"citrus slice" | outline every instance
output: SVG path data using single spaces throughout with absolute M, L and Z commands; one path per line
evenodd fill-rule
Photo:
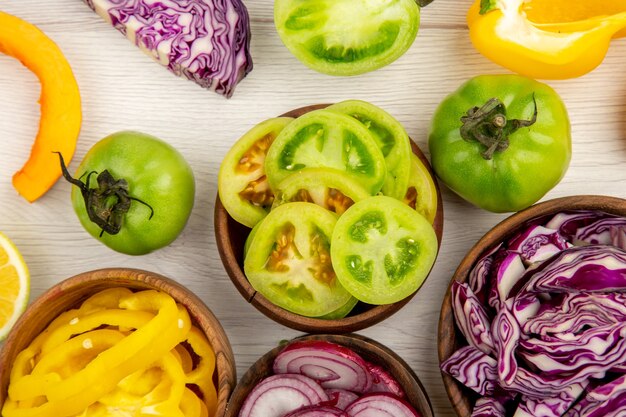
M 30 285 L 30 276 L 26 265 L 21 255 L 16 247 L 4 234 L 0 233 L 0 340 L 4 339 L 21 314 L 25 309 L 28 302 Z

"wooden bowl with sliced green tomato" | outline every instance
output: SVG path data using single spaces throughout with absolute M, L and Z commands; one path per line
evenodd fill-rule
M 226 271 L 243 297 L 266 316 L 288 327 L 311 333 L 347 333 L 368 327 L 392 315 L 410 301 L 429 274 L 439 249 L 443 226 L 443 210 L 440 192 L 427 159 L 416 144 L 410 140 L 401 124 L 383 110 L 369 103 L 354 100 L 331 105 L 316 105 L 297 109 L 259 124 L 237 141 L 224 159 L 220 170 L 215 215 L 215 231 L 219 252 Z
M 345 417 L 349 416 L 362 417 L 374 415 L 378 417 L 434 417 L 428 396 L 419 379 L 408 364 L 387 347 L 373 340 L 356 334 L 336 335 L 321 334 L 298 337 L 271 350 L 253 364 L 238 383 L 227 405 L 225 417 Z
M 155 273 L 127 268 L 111 268 L 82 273 L 56 284 L 31 304 L 10 332 L 0 354 L 0 407 L 2 416 L 51 415 L 59 417 L 81 415 L 150 415 L 222 417 L 236 380 L 234 357 L 228 338 L 216 317 L 198 297 L 179 283 Z
M 510 216 L 486 233 L 466 255 L 455 272 L 443 301 L 439 323 L 438 350 L 445 388 L 458 417 L 482 416 L 499 417 L 509 415 L 565 415 L 571 416 L 609 415 L 616 407 L 623 408 L 623 386 L 626 373 L 624 369 L 626 284 L 626 200 L 608 196 L 571 196 L 542 202 Z

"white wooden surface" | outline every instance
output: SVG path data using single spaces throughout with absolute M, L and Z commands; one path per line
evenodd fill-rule
M 96 15 L 80 0 L 0 0 L 0 9 L 33 22 L 58 43 L 70 61 L 82 91 L 84 121 L 76 155 L 71 165 L 72 171 L 92 145 L 107 134 L 124 129 L 135 129 L 156 135 L 172 143 L 185 155 L 195 171 L 197 186 L 196 203 L 187 228 L 173 245 L 144 257 L 129 257 L 112 251 L 89 236 L 79 224 L 69 201 L 70 184 L 61 181 L 37 203 L 28 204 L 12 188 L 10 178 L 26 159 L 38 126 L 38 105 L 39 87 L 37 79 L 16 60 L 0 55 L 0 229 L 18 245 L 32 273 L 32 299 L 62 279 L 84 271 L 104 267 L 121 266 L 142 268 L 165 274 L 193 289 L 211 308 L 225 327 L 235 352 L 239 377 L 265 351 L 298 333 L 273 322 L 245 303 L 224 272 L 215 244 L 213 217 L 217 173 L 222 157 L 235 140 L 257 122 L 303 105 L 354 98 L 372 101 L 396 116 L 425 151 L 429 121 L 439 101 L 466 79 L 477 74 L 506 72 L 479 55 L 470 44 L 464 17 L 471 0 L 437 0 L 422 11 L 422 22 L 417 40 L 408 53 L 392 65 L 371 74 L 350 78 L 335 78 L 310 71 L 289 54 L 274 31 L 271 0 L 246 0 L 252 20 L 254 70 L 238 87 L 233 99 L 227 100 L 172 75 L 152 61 Z M 626 198 L 626 40 L 615 40 L 604 63 L 593 72 L 579 79 L 549 83 L 560 93 L 570 111 L 573 130 L 573 157 L 567 176 L 544 199 L 577 194 L 604 194 Z M 476 240 L 505 216 L 482 211 L 467 204 L 444 188 L 445 231 L 442 248 L 433 272 L 417 296 L 400 313 L 362 333 L 390 346 L 414 368 L 428 391 L 437 416 L 454 416 L 442 386 L 436 351 L 436 332 L 441 300 L 456 265 Z

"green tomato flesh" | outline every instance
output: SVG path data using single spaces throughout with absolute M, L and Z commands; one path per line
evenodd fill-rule
M 386 174 L 385 160 L 370 132 L 360 123 L 351 117 L 330 110 L 316 110 L 299 117 L 282 130 L 268 151 L 265 163 L 265 169 L 268 180 L 272 189 L 276 189 L 281 181 L 293 173 L 307 167 L 324 167 L 334 169 L 348 174 L 372 194 L 377 193 L 383 185 Z
M 385 196 L 377 196 L 360 201 L 354 205 L 340 217 L 333 232 L 331 244 L 331 258 L 338 280 L 354 297 L 366 303 L 379 305 L 397 302 L 415 292 L 423 283 L 434 263 L 438 249 L 437 237 L 431 224 L 421 215 L 399 200 Z
M 391 115 L 375 105 L 359 100 L 348 100 L 331 106 L 326 109 L 349 115 L 363 124 L 371 133 L 384 156 L 387 169 L 387 174 L 382 189 L 384 195 L 400 199 L 404 197 L 407 189 L 410 171 L 410 158 L 412 153 L 409 138 L 403 126 Z
M 255 126 L 238 140 L 225 156 L 220 168 L 218 176 L 218 190 L 221 201 L 230 216 L 238 222 L 251 228 L 267 215 L 274 200 L 274 194 L 266 180 L 264 164 L 268 149 L 280 132 L 295 119 L 286 117 L 280 117 L 267 120 Z
M 259 224 L 249 245 L 244 263 L 244 271 L 253 288 L 264 296 L 271 302 L 287 310 L 304 316 L 317 317 L 328 314 L 344 306 L 352 298 L 336 278 L 330 259 L 330 243 L 333 229 L 337 219 L 334 214 L 315 204 L 304 202 L 294 202 L 279 206 L 270 212 Z
M 89 219 L 84 200 L 78 187 L 72 186 L 71 197 L 74 209 L 82 225 L 89 233 L 107 246 L 119 252 L 134 255 L 142 255 L 170 244 L 184 229 L 194 204 L 195 184 L 193 173 L 190 166 L 179 152 L 164 141 L 143 133 L 130 131 L 121 131 L 108 136 L 97 143 L 88 151 L 76 172 L 75 177 L 85 180 L 90 172 L 102 173 L 106 169 L 117 180 L 127 180 L 129 195 L 150 205 L 154 211 L 152 218 L 150 209 L 145 205 L 137 201 L 132 201 L 129 210 L 124 216 L 120 232 L 114 235 L 106 233 L 101 234 L 101 229 Z M 94 174 L 90 181 L 92 188 L 97 186 Z
M 274 8 L 275 21 L 278 33 L 289 50 L 302 62 L 314 70 L 331 75 L 357 75 L 374 70 L 393 62 L 408 50 L 417 35 L 420 15 L 417 3 L 413 0 L 276 0 Z
M 487 75 L 473 78 L 464 84 L 441 103 L 435 113 L 429 133 L 429 146 L 433 168 L 437 175 L 449 188 L 474 205 L 493 212 L 507 212 L 518 211 L 531 205 L 540 199 L 560 181 L 567 171 L 571 156 L 571 143 L 570 124 L 566 108 L 556 92 L 545 84 L 518 75 Z M 463 140 L 460 133 L 461 119 L 470 108 L 483 106 L 491 98 L 499 98 L 506 107 L 507 119 L 530 120 L 534 111 L 533 94 L 537 104 L 537 121 L 529 127 L 523 127 L 510 135 L 508 148 L 502 151 L 496 151 L 491 160 L 484 159 L 481 154 L 487 148 L 479 142 Z

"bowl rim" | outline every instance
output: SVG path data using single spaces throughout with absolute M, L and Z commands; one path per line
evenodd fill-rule
M 431 270 L 418 289 L 410 295 L 395 303 L 384 305 L 373 306 L 360 313 L 340 319 L 329 320 L 302 316 L 288 311 L 272 303 L 254 289 L 247 279 L 242 268 L 237 261 L 238 256 L 233 249 L 233 241 L 228 232 L 230 228 L 229 224 L 236 223 L 226 211 L 217 192 L 214 213 L 214 228 L 219 255 L 223 265 L 231 280 L 244 299 L 267 317 L 276 322 L 293 329 L 309 333 L 349 333 L 364 329 L 380 322 L 394 314 L 407 304 L 419 291 L 426 281 L 432 271 L 440 250 L 443 236 L 444 219 L 443 204 L 440 187 L 429 161 L 416 143 L 409 137 L 413 151 L 425 165 L 435 185 L 438 206 L 433 227 L 436 233 L 438 241 L 438 248 L 436 257 Z M 298 117 L 311 111 L 322 109 L 332 104 L 326 103 L 306 106 L 294 109 L 280 115 L 280 117 Z
M 460 262 L 449 283 L 443 299 L 439 317 L 437 347 L 440 366 L 458 347 L 458 339 L 462 337 L 457 328 L 451 304 L 451 287 L 454 281 L 465 282 L 468 278 L 469 273 L 482 254 L 491 248 L 515 234 L 526 223 L 536 218 L 555 214 L 562 211 L 577 210 L 594 210 L 626 216 L 626 199 L 605 195 L 574 195 L 552 199 L 539 203 L 513 214 L 496 224 L 473 245 Z M 447 395 L 457 416 L 462 417 L 470 417 L 472 409 L 469 398 L 471 391 L 453 378 L 440 370 Z
M 292 342 L 303 341 L 326 341 L 342 345 L 351 349 L 368 361 L 364 356 L 370 356 L 378 358 L 382 358 L 386 361 L 393 361 L 405 372 L 411 383 L 411 388 L 420 406 L 408 401 L 424 417 L 435 417 L 430 399 L 424 386 L 415 372 L 404 359 L 388 347 L 368 337 L 353 333 L 348 334 L 308 334 L 296 337 L 271 349 L 260 357 L 251 365 L 238 382 L 228 403 L 224 417 L 237 417 L 238 409 L 230 409 L 233 400 L 244 401 L 252 388 L 251 383 L 257 383 L 264 378 L 271 375 L 267 373 L 260 373 L 280 352 Z M 404 385 L 403 390 L 408 391 Z M 380 366 L 385 364 L 375 363 Z M 409 398 L 403 398 L 406 402 Z M 367 350 L 366 354 L 361 353 Z
M 202 331 L 209 341 L 216 355 L 216 366 L 218 398 L 218 406 L 215 416 L 223 416 L 227 402 L 237 382 L 234 354 L 226 333 L 220 322 L 206 304 L 194 293 L 182 284 L 161 274 L 141 269 L 112 267 L 83 272 L 61 281 L 48 289 L 32 302 L 10 331 L 0 352 L 0 364 L 7 362 L 12 355 L 16 354 L 27 346 L 19 346 L 18 336 L 25 330 L 33 318 L 41 314 L 49 302 L 71 291 L 79 291 L 83 288 L 96 286 L 94 293 L 101 289 L 117 286 L 122 286 L 134 289 L 156 289 L 167 293 L 187 309 L 192 320 Z M 12 363 L 9 367 L 0 366 L 0 410 L 5 401 Z M 35 336 L 45 329 L 58 315 L 54 314 L 40 324 L 41 329 L 31 332 Z M 28 343 L 32 342 L 32 336 Z

